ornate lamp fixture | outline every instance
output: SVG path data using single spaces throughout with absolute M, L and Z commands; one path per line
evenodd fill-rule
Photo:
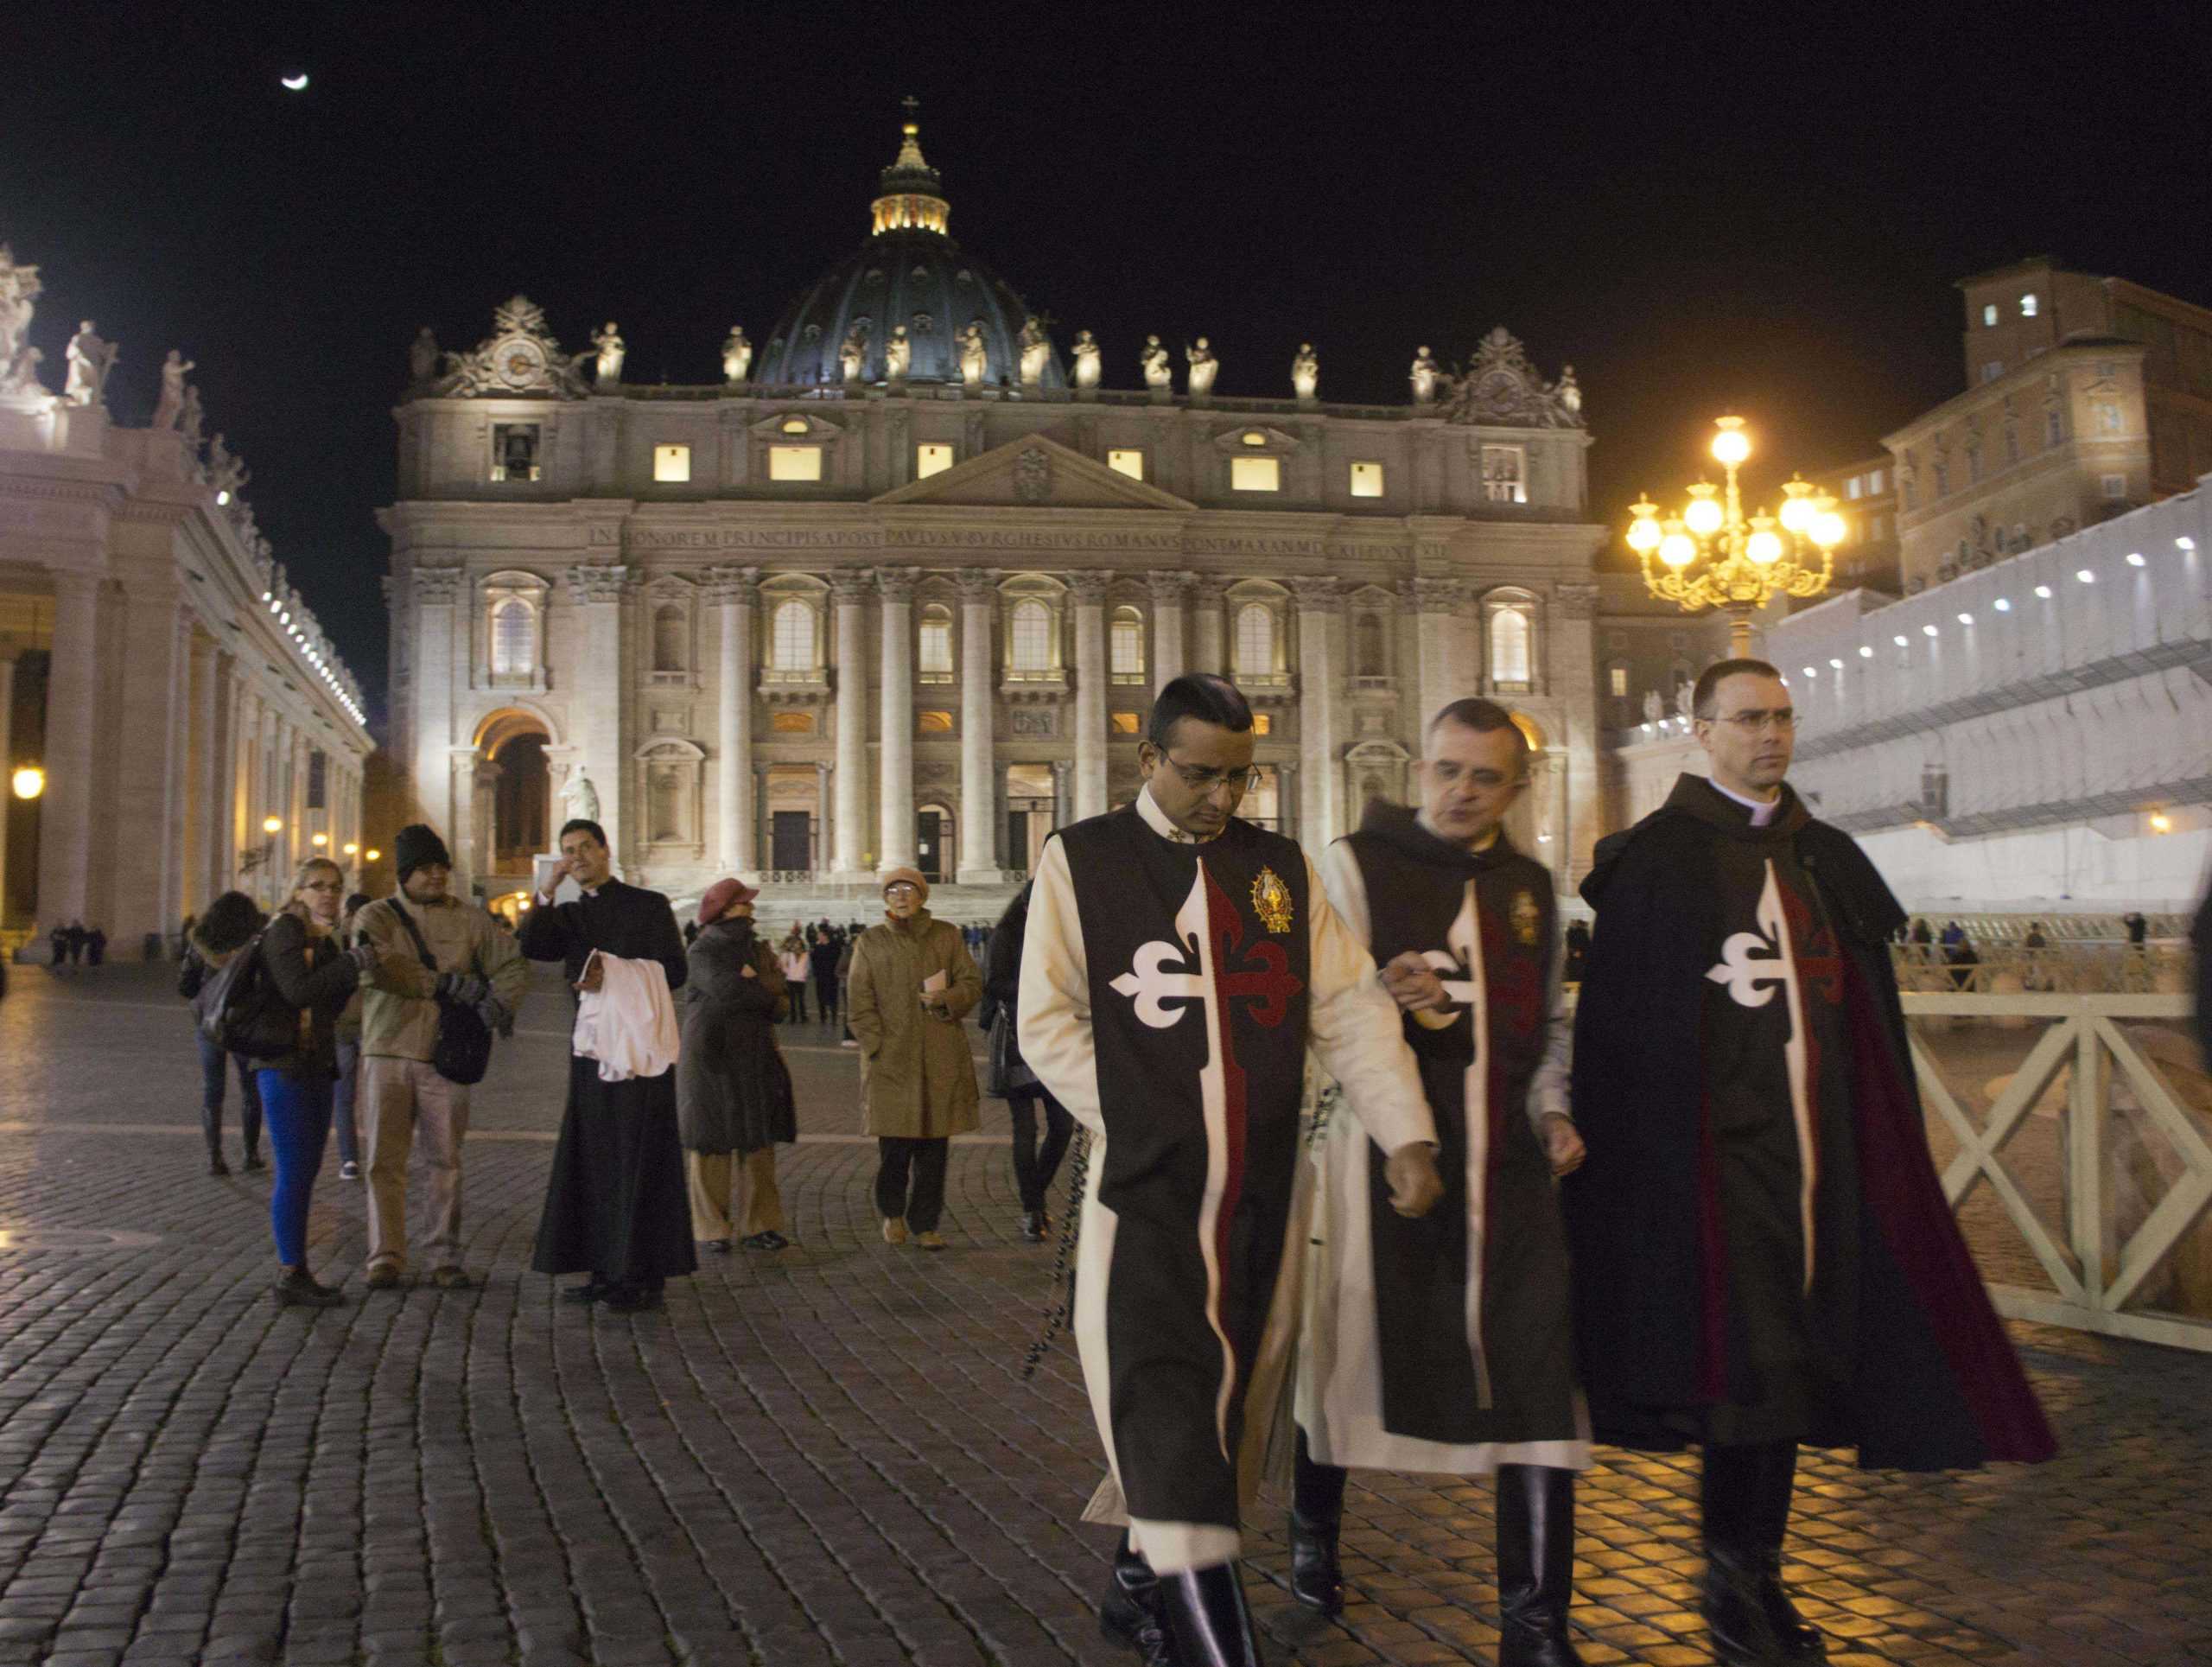
M 1637 554 L 1649 590 L 1692 613 L 1717 607 L 1730 614 L 1732 656 L 1749 655 L 1751 615 L 1777 593 L 1800 598 L 1818 595 L 1829 587 L 1834 549 L 1847 531 L 1833 497 L 1796 476 L 1784 484 L 1785 500 L 1778 514 L 1744 515 L 1737 472 L 1752 449 L 1740 417 L 1719 417 L 1710 451 L 1726 470 L 1725 497 L 1709 481 L 1692 485 L 1681 515 L 1661 520 L 1659 507 L 1646 498 L 1634 505 L 1626 542 Z

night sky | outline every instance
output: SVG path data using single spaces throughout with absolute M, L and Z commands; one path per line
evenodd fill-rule
M 393 404 L 418 325 L 451 348 L 474 347 L 507 295 L 527 292 L 571 352 L 607 316 L 621 324 L 630 381 L 718 381 L 717 344 L 734 321 L 761 344 L 795 294 L 865 237 L 876 174 L 895 154 L 900 97 L 919 97 L 925 152 L 944 176 L 953 234 L 1051 318 L 1062 350 L 1079 328 L 1099 336 L 1109 385 L 1135 386 L 1141 337 L 1211 336 L 1224 394 L 1287 397 L 1287 364 L 1302 339 L 1317 344 L 1324 400 L 1403 401 L 1414 347 L 1459 359 L 1497 322 L 1520 336 L 1547 377 L 1573 363 L 1593 436 L 1592 519 L 1617 523 L 1641 487 L 1669 494 L 1697 474 L 1711 417 L 1736 409 L 1760 442 L 1754 487 L 1874 452 L 1879 435 L 1961 388 L 1959 277 L 2040 252 L 2212 305 L 2212 32 L 2201 3 L 1859 7 L 1499 6 L 1268 9 L 751 6 L 11 6 L 0 107 L 0 234 L 45 282 L 33 334 L 58 388 L 64 340 L 81 315 L 124 347 L 110 400 L 124 423 L 144 423 L 168 347 L 194 359 L 210 420 L 249 463 L 259 524 L 375 698 L 384 684 L 383 542 L 372 514 L 393 494 Z M 295 67 L 314 78 L 298 95 L 277 84 Z

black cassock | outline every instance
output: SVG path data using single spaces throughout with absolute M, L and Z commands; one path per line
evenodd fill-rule
M 696 1269 L 678 1125 L 675 1071 L 618 1082 L 602 1081 L 597 1060 L 572 1054 L 568 1096 L 533 1257 L 533 1269 L 550 1276 L 588 1271 L 615 1282 L 651 1282 Z M 671 991 L 683 985 L 688 968 L 685 949 L 666 896 L 611 880 L 576 901 L 530 911 L 518 935 L 519 946 L 531 959 L 561 962 L 572 987 L 591 952 L 661 964 Z

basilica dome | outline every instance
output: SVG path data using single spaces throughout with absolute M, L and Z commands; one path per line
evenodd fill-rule
M 841 353 L 849 340 L 861 349 L 860 384 L 876 386 L 887 380 L 887 351 L 902 327 L 911 357 L 905 379 L 912 385 L 957 384 L 963 380 L 961 336 L 976 326 L 983 352 L 982 385 L 1011 387 L 1018 384 L 1021 335 L 1030 311 L 1011 286 L 948 235 L 949 207 L 938 173 L 922 157 L 916 125 L 906 123 L 898 160 L 881 175 L 880 194 L 872 206 L 873 235 L 808 289 L 780 318 L 753 372 L 755 382 L 772 385 L 836 386 L 846 381 Z M 1059 353 L 1051 352 L 1039 382 L 1047 390 L 1068 385 Z

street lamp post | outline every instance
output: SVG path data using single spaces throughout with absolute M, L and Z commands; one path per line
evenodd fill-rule
M 1749 655 L 1751 615 L 1777 594 L 1802 598 L 1821 595 L 1830 583 L 1834 550 L 1846 531 L 1834 498 L 1797 477 L 1783 484 L 1785 499 L 1778 515 L 1744 513 L 1738 471 L 1752 449 L 1740 417 L 1719 417 L 1711 452 L 1726 471 L 1725 490 L 1705 481 L 1691 486 L 1681 515 L 1661 519 L 1659 506 L 1646 498 L 1634 505 L 1626 541 L 1638 557 L 1649 590 L 1691 613 L 1715 607 L 1729 614 L 1732 658 Z

